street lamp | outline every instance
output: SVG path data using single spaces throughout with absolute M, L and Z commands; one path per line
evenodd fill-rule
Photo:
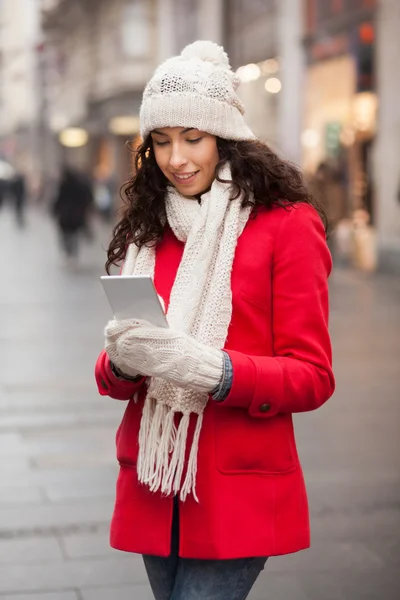
M 64 146 L 70 148 L 78 148 L 84 146 L 88 141 L 89 137 L 88 133 L 85 129 L 76 127 L 72 127 L 64 129 L 60 132 L 59 137 L 60 143 Z

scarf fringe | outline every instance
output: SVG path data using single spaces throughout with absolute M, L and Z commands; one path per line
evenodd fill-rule
M 188 494 L 192 493 L 195 500 L 199 502 L 196 491 L 197 458 L 200 435 L 203 419 L 203 414 L 196 415 L 197 420 L 186 471 L 185 482 L 181 485 L 185 464 L 187 441 L 190 419 L 190 414 L 183 414 L 177 428 L 175 424 L 175 418 L 176 412 L 165 404 L 159 403 L 152 397 L 148 397 L 144 404 L 139 435 L 139 452 L 137 464 L 138 480 L 147 485 L 153 493 L 159 490 L 166 495 L 175 495 L 179 494 L 182 501 L 186 500 Z
M 181 501 L 185 501 L 188 494 L 192 493 L 196 502 L 199 502 L 196 492 L 197 459 L 200 435 L 203 421 L 203 413 L 197 415 L 197 422 L 189 458 L 186 476 L 185 480 L 180 492 L 180 497 Z
M 152 420 L 156 407 L 156 400 L 148 396 L 144 404 L 140 426 L 138 444 L 139 442 L 139 450 L 137 464 L 138 479 L 143 483 L 148 480 L 149 466 L 149 459 L 147 449 L 150 445 L 150 431 Z
M 168 468 L 168 463 L 169 455 L 173 450 L 173 440 L 176 439 L 176 433 L 174 434 L 174 429 L 176 431 L 176 427 L 174 422 L 175 416 L 175 412 L 167 408 L 167 406 L 163 405 L 166 413 L 161 425 L 160 438 L 158 444 L 156 455 L 154 476 L 149 489 L 153 492 L 161 488 L 164 473 L 165 473 Z
M 241 196 L 231 201 L 231 186 L 215 179 L 210 191 L 203 194 L 200 204 L 181 196 L 175 188 L 169 187 L 165 198 L 166 220 L 176 236 L 185 246 L 183 254 L 171 292 L 167 316 L 171 328 L 183 331 L 202 343 L 217 349 L 223 348 L 226 338 L 232 313 L 231 274 L 237 241 L 247 223 L 251 210 L 250 205 L 243 209 Z M 204 409 L 208 399 L 204 394 L 204 404 L 200 395 L 190 390 L 173 386 L 158 376 L 147 381 L 147 394 L 144 404 L 138 440 L 139 448 L 137 467 L 138 479 L 153 492 L 160 491 L 166 495 L 179 494 L 183 502 L 191 492 L 197 503 L 196 488 L 197 457 Z M 135 243 L 129 245 L 122 272 L 125 275 L 149 275 L 154 278 L 156 257 L 155 244 L 150 243 L 138 248 Z M 197 419 L 191 448 L 186 451 L 190 418 Z M 221 172 L 221 178 L 228 182 L 232 179 L 230 165 L 226 164 Z M 182 415 L 179 425 L 175 425 L 175 414 Z

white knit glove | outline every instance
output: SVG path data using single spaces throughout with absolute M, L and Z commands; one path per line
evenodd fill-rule
M 210 393 L 220 382 L 223 372 L 223 355 L 222 351 L 208 346 L 181 332 L 154 326 L 144 321 L 125 320 L 121 321 L 112 320 L 107 325 L 105 329 L 106 342 L 105 349 L 111 360 L 123 373 L 132 376 L 139 374 L 146 376 L 158 376 L 178 386 L 200 392 Z
M 104 331 L 105 339 L 105 348 L 110 360 L 122 376 L 126 375 L 129 378 L 135 378 L 142 374 L 138 372 L 138 371 L 125 364 L 123 368 L 121 367 L 122 363 L 121 359 L 119 356 L 117 345 L 117 341 L 135 324 L 139 324 L 139 321 L 129 320 L 118 320 L 114 319 L 109 321 L 106 326 Z

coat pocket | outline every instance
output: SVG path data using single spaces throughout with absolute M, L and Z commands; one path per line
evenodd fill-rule
M 279 414 L 269 419 L 256 419 L 248 415 L 247 411 L 236 408 L 226 408 L 218 407 L 216 416 L 215 431 L 215 441 L 216 463 L 217 469 L 224 474 L 254 473 L 263 474 L 283 474 L 296 469 L 298 465 L 298 458 L 295 443 L 291 415 L 285 414 Z

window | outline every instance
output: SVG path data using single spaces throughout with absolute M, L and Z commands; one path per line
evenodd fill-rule
M 124 54 L 128 57 L 139 58 L 148 56 L 150 49 L 150 24 L 149 3 L 144 0 L 135 0 L 125 6 L 122 13 L 122 49 Z

